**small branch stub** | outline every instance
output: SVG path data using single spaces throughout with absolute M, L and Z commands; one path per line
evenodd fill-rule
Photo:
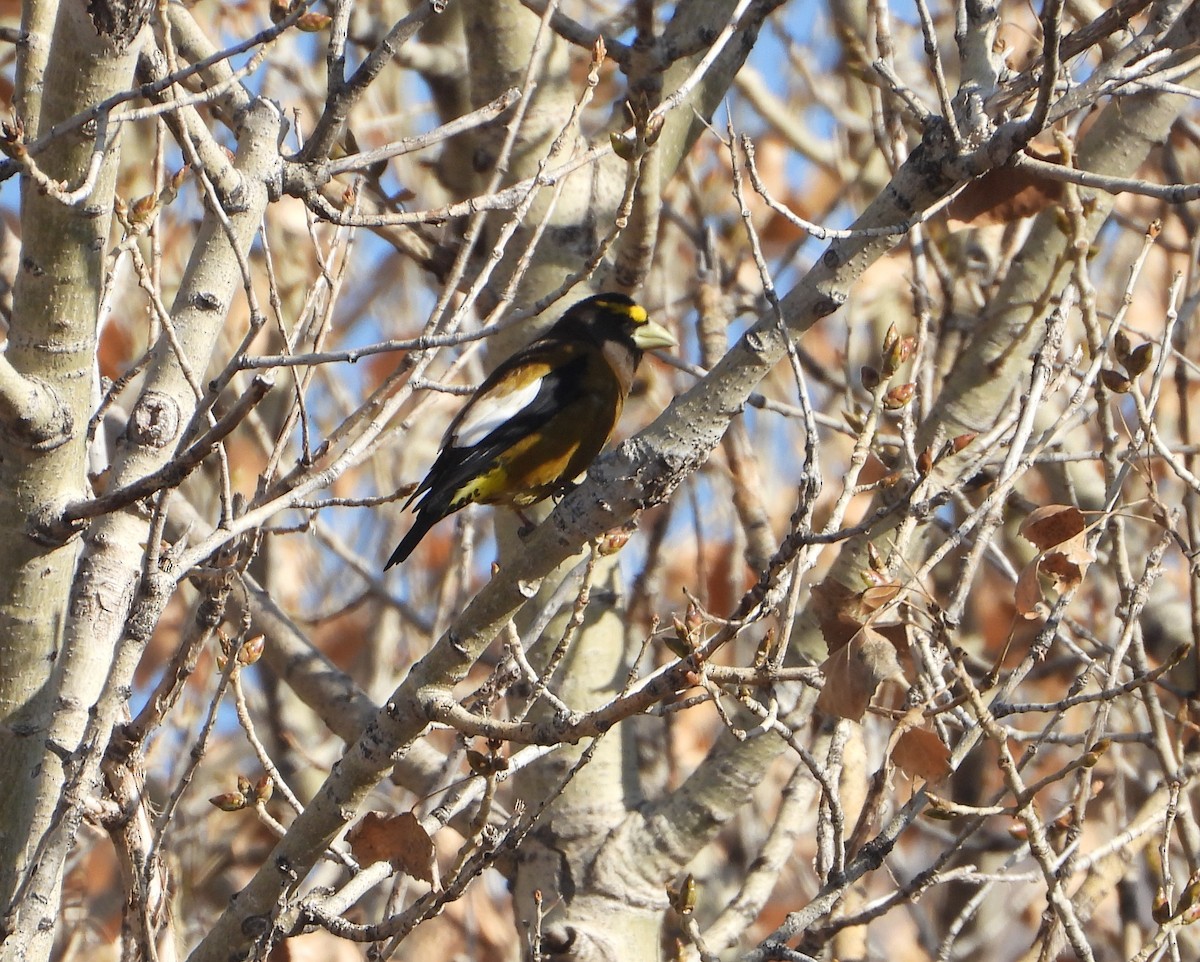
M 64 503 L 48 502 L 43 504 L 28 516 L 27 527 L 28 536 L 36 543 L 51 548 L 60 548 L 84 530 L 86 523 L 81 521 L 71 521 L 64 518 Z
M 128 429 L 130 439 L 140 445 L 156 448 L 162 448 L 176 439 L 179 430 L 180 414 L 176 401 L 168 395 L 157 391 L 147 391 L 139 400 L 130 419 Z
M 91 0 L 88 4 L 88 13 L 99 36 L 109 38 L 121 52 L 128 48 L 147 21 L 156 4 L 153 0 Z
M 73 436 L 74 419 L 70 410 L 62 403 L 53 388 L 38 379 L 20 376 L 5 363 L 0 363 L 0 427 L 13 443 L 25 449 L 41 453 L 56 449 Z

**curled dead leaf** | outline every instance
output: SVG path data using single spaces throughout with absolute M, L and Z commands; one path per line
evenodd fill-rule
M 436 868 L 433 840 L 421 825 L 416 815 L 410 812 L 393 815 L 369 811 L 347 834 L 347 840 L 356 859 L 364 866 L 381 861 L 391 862 L 396 868 L 414 878 L 434 884 Z
M 1046 599 L 1041 578 L 1045 577 L 1057 592 L 1061 593 L 1078 587 L 1088 567 L 1095 557 L 1086 544 L 1086 522 L 1082 513 L 1072 505 L 1046 505 L 1030 513 L 1021 526 L 1021 534 L 1040 549 L 1040 553 L 1022 571 L 1016 587 L 1015 602 L 1017 612 L 1025 618 L 1036 617 L 1039 605 Z
M 1020 527 L 1020 534 L 1042 551 L 1061 544 L 1083 533 L 1086 529 L 1086 523 L 1082 512 L 1072 505 L 1051 504 L 1036 509 L 1029 514 Z
M 908 684 L 898 661 L 895 646 L 883 634 L 868 626 L 864 626 L 847 643 L 832 653 L 820 666 L 824 679 L 824 685 L 817 702 L 817 710 L 856 721 L 861 720 L 878 686 L 887 681 L 894 681 L 906 688 Z
M 900 584 L 880 578 L 873 572 L 867 571 L 864 576 L 870 583 L 864 591 L 856 592 L 841 582 L 829 577 L 811 588 L 811 610 L 817 620 L 829 651 L 834 652 L 846 644 L 871 620 L 873 615 L 896 598 L 904 588 Z M 875 625 L 880 631 L 887 631 L 883 626 Z
M 1016 587 L 1014 600 L 1016 611 L 1023 618 L 1030 619 L 1038 616 L 1038 607 L 1043 600 L 1043 596 L 1038 575 L 1038 567 L 1041 555 L 1025 566 L 1019 576 Z
M 1041 574 L 1049 578 L 1060 593 L 1077 588 L 1081 582 L 1086 565 L 1077 564 L 1062 552 L 1054 551 L 1043 554 L 1039 570 Z
M 844 646 L 862 627 L 862 621 L 850 612 L 856 594 L 843 583 L 832 578 L 828 578 L 811 588 L 811 609 L 817 620 L 828 649 L 832 653 Z

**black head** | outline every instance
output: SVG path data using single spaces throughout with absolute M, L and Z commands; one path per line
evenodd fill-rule
M 614 340 L 622 343 L 639 355 L 641 351 L 658 347 L 670 347 L 677 343 L 674 337 L 663 327 L 650 319 L 647 310 L 627 295 L 613 292 L 595 295 L 572 305 L 551 330 L 548 336 L 586 339 L 598 344 Z

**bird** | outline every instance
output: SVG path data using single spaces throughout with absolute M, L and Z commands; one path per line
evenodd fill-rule
M 415 522 L 388 559 L 384 570 L 405 561 L 435 523 L 470 504 L 501 504 L 520 509 L 568 489 L 597 456 L 614 431 L 645 349 L 674 347 L 676 339 L 629 296 L 619 293 L 601 293 L 573 304 L 545 334 L 503 361 L 480 385 L 448 425 L 432 467 L 404 505 L 405 511 L 418 499 Z

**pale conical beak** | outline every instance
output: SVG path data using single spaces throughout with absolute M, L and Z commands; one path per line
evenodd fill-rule
M 635 329 L 632 336 L 635 344 L 640 350 L 648 350 L 656 348 L 665 348 L 675 346 L 678 342 L 667 329 L 654 321 L 648 320 Z

